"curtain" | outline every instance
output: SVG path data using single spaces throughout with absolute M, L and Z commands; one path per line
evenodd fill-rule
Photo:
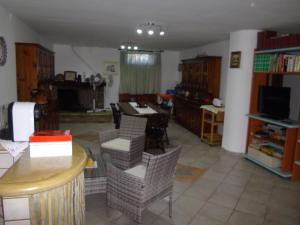
M 146 53 L 140 52 L 128 52 L 122 51 L 120 58 L 121 74 L 120 93 L 137 94 L 151 94 L 160 92 L 161 72 L 161 53 L 144 52 Z

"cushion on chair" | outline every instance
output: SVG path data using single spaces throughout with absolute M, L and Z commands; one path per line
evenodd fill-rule
M 138 165 L 134 167 L 129 169 L 125 170 L 125 172 L 137 177 L 144 179 L 146 172 L 146 166 L 142 165 Z
M 125 139 L 121 138 L 117 138 L 113 139 L 109 141 L 102 143 L 101 146 L 103 148 L 109 149 L 123 151 L 127 151 L 128 153 L 130 146 L 130 140 Z

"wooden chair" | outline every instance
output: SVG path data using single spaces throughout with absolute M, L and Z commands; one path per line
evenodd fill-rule
M 113 117 L 113 121 L 115 125 L 115 129 L 119 129 L 120 128 L 121 114 L 121 113 L 117 108 L 115 103 L 110 103 L 111 109 L 112 109 Z
M 164 141 L 163 139 L 165 135 L 167 139 L 168 142 L 167 130 L 169 117 L 168 116 L 168 115 L 161 113 L 157 113 L 152 115 L 148 118 L 148 119 L 146 131 L 146 148 L 149 148 L 151 144 L 151 142 L 154 142 L 156 146 L 156 147 L 160 148 L 163 152 L 165 152 L 164 147 Z

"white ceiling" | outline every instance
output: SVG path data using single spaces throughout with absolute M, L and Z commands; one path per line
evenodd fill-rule
M 194 47 L 211 42 L 227 39 L 230 32 L 242 29 L 271 29 L 283 32 L 300 32 L 300 0 L 0 0 L 0 4 L 7 8 L 20 18 L 30 25 L 37 31 L 56 43 L 62 43 L 86 46 L 94 46 L 118 48 L 122 42 L 135 41 L 142 49 L 161 49 L 176 50 Z M 149 21 L 154 21 L 163 25 L 167 34 L 163 37 L 140 37 L 134 32 L 137 25 Z

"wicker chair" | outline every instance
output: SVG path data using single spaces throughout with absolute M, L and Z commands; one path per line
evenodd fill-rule
M 172 217 L 172 192 L 175 169 L 179 156 L 181 147 L 179 146 L 167 152 L 167 153 L 155 156 L 147 153 L 143 153 L 143 158 L 142 163 L 130 169 L 123 171 L 108 163 L 107 170 L 108 179 L 107 190 L 107 202 L 108 206 L 118 210 L 130 217 L 140 224 L 141 224 L 143 211 L 156 200 L 169 196 L 169 216 Z
M 113 164 L 120 168 L 125 169 L 133 166 L 141 161 L 145 143 L 145 130 L 147 122 L 146 118 L 122 115 L 121 118 L 120 129 L 111 130 L 102 132 L 99 133 L 100 145 L 100 150 L 102 154 L 106 153 L 110 154 Z

